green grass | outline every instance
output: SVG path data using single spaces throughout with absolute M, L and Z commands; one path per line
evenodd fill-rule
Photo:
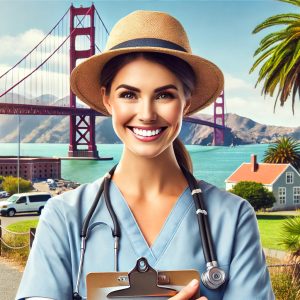
M 27 221 L 22 221 L 10 224 L 5 228 L 7 229 L 14 232 L 25 232 L 29 231 L 30 228 L 36 228 L 38 223 L 38 220 L 25 220 Z
M 262 213 L 257 215 L 258 224 L 262 243 L 263 247 L 266 248 L 280 250 L 285 250 L 284 246 L 279 244 L 280 235 L 281 231 L 282 224 L 284 220 L 292 216 L 273 214 L 264 213 L 263 215 Z

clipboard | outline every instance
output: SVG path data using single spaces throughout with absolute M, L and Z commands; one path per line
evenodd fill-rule
M 201 280 L 198 271 L 194 270 L 164 271 L 156 271 L 149 265 L 146 258 L 142 257 L 137 262 L 135 268 L 128 273 L 126 272 L 104 272 L 90 273 L 86 275 L 87 300 L 99 300 L 112 299 L 110 300 L 127 299 L 144 300 L 148 299 L 165 300 L 175 295 L 186 285 L 193 279 Z M 199 296 L 199 289 L 192 299 L 197 299 Z

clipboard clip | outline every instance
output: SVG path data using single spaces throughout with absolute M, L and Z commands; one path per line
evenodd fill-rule
M 134 269 L 128 273 L 129 287 L 124 289 L 118 290 L 111 292 L 107 295 L 107 298 L 127 298 L 150 297 L 171 297 L 177 294 L 179 292 L 170 288 L 158 286 L 158 275 L 157 271 L 150 266 L 146 258 L 142 257 L 143 258 L 138 259 L 136 265 Z

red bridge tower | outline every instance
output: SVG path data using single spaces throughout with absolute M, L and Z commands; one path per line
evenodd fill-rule
M 214 124 L 225 126 L 224 109 L 224 90 L 221 95 L 218 97 L 214 103 Z M 214 127 L 214 134 L 213 145 L 217 146 L 221 146 L 224 145 L 224 129 L 220 129 L 216 127 Z
M 81 7 L 76 9 L 72 4 L 70 10 L 70 32 L 72 33 L 70 37 L 70 73 L 76 66 L 76 60 L 78 59 L 87 58 L 95 54 L 95 35 L 94 18 L 95 8 L 93 4 L 91 7 L 85 8 Z M 77 116 L 73 115 L 70 116 L 70 138 L 69 151 L 68 153 L 69 157 L 84 157 L 97 158 L 99 157 L 95 140 L 95 114 L 88 115 L 81 115 Z M 76 37 L 81 35 L 88 35 L 90 42 L 90 49 L 84 50 L 76 50 L 75 45 Z M 75 16 L 86 15 L 90 17 L 90 26 L 82 28 L 74 28 L 74 22 Z M 76 96 L 70 89 L 70 107 L 75 108 L 76 106 Z

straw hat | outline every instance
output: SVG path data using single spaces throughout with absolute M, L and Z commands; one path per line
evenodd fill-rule
M 105 64 L 111 59 L 121 54 L 133 52 L 158 52 L 176 56 L 187 62 L 192 68 L 196 76 L 196 86 L 191 99 L 191 105 L 186 115 L 190 115 L 204 108 L 216 100 L 223 90 L 224 80 L 221 70 L 213 63 L 201 57 L 192 54 L 187 35 L 183 27 L 179 21 L 173 17 L 165 13 L 156 11 L 146 11 L 140 10 L 129 14 L 117 22 L 110 33 L 104 52 L 90 57 L 76 67 L 71 74 L 71 88 L 77 97 L 94 109 L 105 115 L 109 115 L 102 102 L 99 80 L 101 72 Z

